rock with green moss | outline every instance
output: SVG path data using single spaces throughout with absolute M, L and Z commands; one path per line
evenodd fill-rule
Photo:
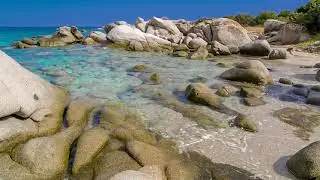
M 144 125 L 142 122 L 140 117 L 126 108 L 120 105 L 110 105 L 105 107 L 102 111 L 102 113 L 100 121 L 100 127 L 106 129 L 110 132 L 110 136 L 122 141 L 139 140 L 150 144 L 154 144 L 155 142 L 155 137 L 147 130 L 146 130 Z
M 32 171 L 23 166 L 16 162 L 12 160 L 9 154 L 1 153 L 0 156 L 0 179 L 20 180 L 40 180 L 40 177 L 33 174 Z
M 234 125 L 247 131 L 252 132 L 257 132 L 258 130 L 258 128 L 255 122 L 250 119 L 248 119 L 250 118 L 244 115 L 239 115 L 234 121 Z
M 195 84 L 191 84 L 187 87 L 185 92 L 187 97 L 189 100 L 198 104 L 200 104 L 208 106 L 217 106 L 221 104 L 222 102 L 220 98 L 220 97 L 213 93 L 213 91 L 211 90 L 205 85 L 201 83 L 193 83 Z
M 102 180 L 109 179 L 113 176 L 123 171 L 128 170 L 137 170 L 141 168 L 141 166 L 125 152 L 121 151 L 113 151 L 115 152 L 106 153 L 102 153 L 97 159 L 97 160 L 94 165 L 95 178 L 94 179 L 98 180 Z
M 160 84 L 161 83 L 160 76 L 158 73 L 155 73 L 151 75 L 150 78 L 150 79 L 153 83 L 154 84 Z
M 310 107 L 310 108 L 305 109 L 289 108 L 284 108 L 277 111 L 273 114 L 277 117 L 282 121 L 291 125 L 297 128 L 297 130 L 295 130 L 295 135 L 305 140 L 309 140 L 310 137 L 310 133 L 314 132 L 314 129 L 320 125 L 320 112 L 316 109 Z
M 247 98 L 244 98 L 244 104 L 248 106 L 258 106 L 267 104 L 268 103 L 264 101 L 263 98 L 251 97 Z
M 215 119 L 215 117 L 208 115 L 200 110 L 198 106 L 184 103 L 179 101 L 176 97 L 167 93 L 161 91 L 152 96 L 152 99 L 156 101 L 162 105 L 163 106 L 171 109 L 180 113 L 185 117 L 186 117 L 195 122 L 200 126 L 207 129 L 214 128 L 224 128 L 228 126 L 225 122 L 221 121 L 220 122 Z
M 263 63 L 257 60 L 248 60 L 250 61 L 245 61 L 238 64 L 233 68 L 228 70 L 221 74 L 221 78 L 233 81 L 237 81 L 251 83 L 258 85 L 262 85 L 271 84 L 273 83 L 273 80 L 271 74 L 268 69 L 267 69 Z
M 79 171 L 83 168 L 91 163 L 92 163 L 93 159 L 99 154 L 107 143 L 109 135 L 109 133 L 105 130 L 101 128 L 94 128 L 86 131 L 80 136 L 78 141 L 77 144 L 77 148 L 76 152 L 72 171 L 74 176 L 78 175 Z
M 253 98 L 251 97 L 258 98 L 262 96 L 261 90 L 260 92 L 258 89 L 254 88 L 247 88 L 243 87 L 242 89 L 241 87 L 240 94 L 241 96 L 249 98 Z
M 283 84 L 292 85 L 293 83 L 290 79 L 284 78 L 280 78 L 279 81 L 279 83 Z
M 209 53 L 206 47 L 204 46 L 200 46 L 196 51 L 190 54 L 189 58 L 193 60 L 203 60 L 207 58 Z
M 184 51 L 175 51 L 173 54 L 174 57 L 186 57 L 190 54 L 188 52 Z
M 313 143 L 304 148 L 298 152 L 287 161 L 287 166 L 291 173 L 299 179 L 315 179 L 320 177 L 320 141 L 317 141 Z
M 126 143 L 126 148 L 132 157 L 140 164 L 144 166 L 151 165 L 166 165 L 173 157 L 174 159 L 174 154 L 171 152 L 155 146 L 151 145 L 138 141 L 130 141 Z
M 147 70 L 147 66 L 143 65 L 138 65 L 134 66 L 131 70 L 131 71 L 136 72 L 145 72 Z
M 190 51 L 187 45 L 185 44 L 180 44 L 174 47 L 174 49 L 175 53 L 176 51 L 180 51 L 189 52 Z
M 225 85 L 219 88 L 218 89 L 216 92 L 216 94 L 222 97 L 229 97 L 235 94 L 238 90 L 238 89 L 234 87 L 229 85 L 230 86 Z
M 144 51 L 144 48 L 142 44 L 138 41 L 132 41 L 129 43 L 128 50 L 133 51 Z

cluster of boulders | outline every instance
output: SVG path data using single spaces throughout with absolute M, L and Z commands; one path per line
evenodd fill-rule
M 310 38 L 310 36 L 307 30 L 304 26 L 298 24 L 292 23 L 288 23 L 281 21 L 272 19 L 268 19 L 264 24 L 264 34 L 268 42 L 272 44 L 283 45 L 292 44 L 296 44 L 300 42 L 302 42 Z
M 95 31 L 91 32 L 88 37 L 84 37 L 81 33 L 75 26 L 69 27 L 60 27 L 55 34 L 31 39 L 27 38 L 13 45 L 18 48 L 28 48 L 36 46 L 64 46 L 75 43 L 81 43 L 85 45 L 103 44 L 112 47 L 122 48 L 133 51 L 150 51 L 165 52 L 180 57 L 188 57 L 191 59 L 204 59 L 219 55 L 229 55 L 238 53 L 257 56 L 268 56 L 272 59 L 283 59 L 287 58 L 287 51 L 279 49 L 272 49 L 267 41 L 259 40 L 252 40 L 248 34 L 247 30 L 235 21 L 226 18 L 208 19 L 201 19 L 194 22 L 190 22 L 183 20 L 171 20 L 154 17 L 150 20 L 145 22 L 142 18 L 138 18 L 135 25 L 131 25 L 123 21 L 118 21 L 104 26 L 105 32 Z
M 21 180 L 81 179 L 109 179 L 113 180 L 142 179 L 194 180 L 199 179 L 250 179 L 257 176 L 244 170 L 224 164 L 216 164 L 197 153 L 191 152 L 180 154 L 175 143 L 147 130 L 139 114 L 121 104 L 113 102 L 103 104 L 90 100 L 82 100 L 70 101 L 68 93 L 63 89 L 50 84 L 25 69 L 4 53 L 0 51 L 0 57 L 2 64 L 0 70 L 1 80 L 0 87 L 1 91 L 0 134 L 0 179 Z M 216 100 L 212 99 L 212 104 Z

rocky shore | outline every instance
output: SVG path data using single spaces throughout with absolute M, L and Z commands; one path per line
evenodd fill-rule
M 189 151 L 181 153 L 174 142 L 148 130 L 139 113 L 118 102 L 103 103 L 92 100 L 71 100 L 67 91 L 62 88 L 50 84 L 23 68 L 2 51 L 0 58 L 3 63 L 0 69 L 2 89 L 0 136 L 0 155 L 1 162 L 0 179 L 101 179 L 124 180 L 129 178 L 144 179 L 166 179 L 170 180 L 191 179 L 260 179 L 259 175 L 247 171 L 239 167 L 214 162 L 197 152 Z M 104 26 L 105 32 L 93 31 L 87 38 L 75 27 L 60 27 L 55 34 L 38 38 L 26 38 L 14 44 L 16 48 L 49 47 L 60 47 L 78 43 L 113 48 L 121 48 L 131 51 L 152 51 L 166 53 L 175 57 L 186 57 L 193 60 L 211 60 L 218 56 L 230 56 L 237 54 L 249 57 L 259 57 L 259 60 L 246 60 L 229 65 L 221 61 L 220 66 L 227 69 L 218 77 L 226 83 L 208 86 L 204 78 L 192 79 L 181 93 L 187 99 L 181 102 L 174 93 L 165 91 L 160 88 L 149 88 L 149 84 L 153 86 L 163 83 L 161 75 L 144 65 L 138 65 L 127 71 L 134 72 L 145 83 L 133 90 L 153 100 L 163 107 L 174 111 L 191 120 L 204 129 L 223 129 L 229 127 L 236 127 L 251 134 L 259 132 L 261 127 L 256 120 L 225 103 L 226 97 L 240 96 L 247 108 L 262 106 L 268 103 L 263 99 L 270 87 L 279 83 L 272 76 L 273 69 L 268 67 L 267 62 L 281 59 L 297 61 L 295 50 L 281 45 L 297 43 L 305 40 L 309 36 L 303 27 L 272 20 L 267 21 L 264 28 L 265 34 L 260 36 L 253 35 L 235 21 L 226 18 L 210 19 L 202 19 L 195 22 L 167 20 L 155 17 L 148 21 L 139 18 L 134 26 L 121 21 Z M 274 112 L 274 116 L 297 129 L 295 135 L 304 140 L 310 140 L 310 135 L 320 124 L 320 116 L 318 107 L 320 103 L 320 85 L 308 85 L 298 84 L 286 78 L 280 78 L 279 82 L 284 87 L 292 89 L 290 93 L 300 96 L 310 109 L 284 108 Z M 320 177 L 319 155 L 320 149 L 317 141 L 304 148 L 287 161 L 286 166 L 293 175 L 300 179 L 314 179 Z M 200 110 L 200 106 L 222 114 L 232 118 L 225 121 L 219 121 L 214 117 Z M 320 69 L 312 75 L 314 80 L 320 81 Z M 319 68 L 317 63 L 310 68 Z M 289 101 L 287 97 L 282 97 Z

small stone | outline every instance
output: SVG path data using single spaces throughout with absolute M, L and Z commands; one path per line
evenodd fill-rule
M 258 89 L 252 88 L 248 88 L 242 87 L 240 91 L 240 95 L 244 97 L 261 97 L 262 95 L 262 94 Z
M 238 90 L 238 89 L 232 86 L 225 86 L 218 88 L 218 89 L 216 93 L 216 94 L 222 97 L 229 97 L 235 94 Z
M 257 132 L 258 130 L 256 123 L 247 117 L 248 116 L 243 115 L 239 115 L 235 120 L 234 122 L 237 127 L 242 128 L 247 131 L 250 132 Z
M 245 98 L 244 101 L 245 105 L 250 106 L 257 106 L 264 105 L 267 103 L 261 98 L 252 97 L 250 98 Z
M 155 84 L 160 84 L 160 75 L 156 73 L 155 73 L 151 75 L 150 80 Z
M 146 72 L 144 71 L 148 68 L 144 65 L 137 65 L 133 67 L 132 70 L 134 72 Z
M 279 81 L 279 83 L 290 85 L 292 85 L 293 84 L 291 80 L 286 78 L 280 78 Z

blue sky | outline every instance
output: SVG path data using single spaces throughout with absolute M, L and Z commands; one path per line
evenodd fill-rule
M 153 16 L 165 16 L 174 19 L 182 18 L 192 20 L 202 17 L 219 17 L 241 13 L 256 14 L 262 11 L 270 10 L 279 12 L 281 10 L 286 9 L 293 10 L 309 1 L 307 0 L 165 0 L 157 1 L 153 0 L 149 1 L 145 0 L 115 0 L 111 1 L 107 0 L 1 0 L 0 13 L 0 26 L 52 26 L 64 25 L 93 26 L 99 26 L 117 20 L 124 20 L 130 22 L 134 22 L 138 16 L 148 19 Z

